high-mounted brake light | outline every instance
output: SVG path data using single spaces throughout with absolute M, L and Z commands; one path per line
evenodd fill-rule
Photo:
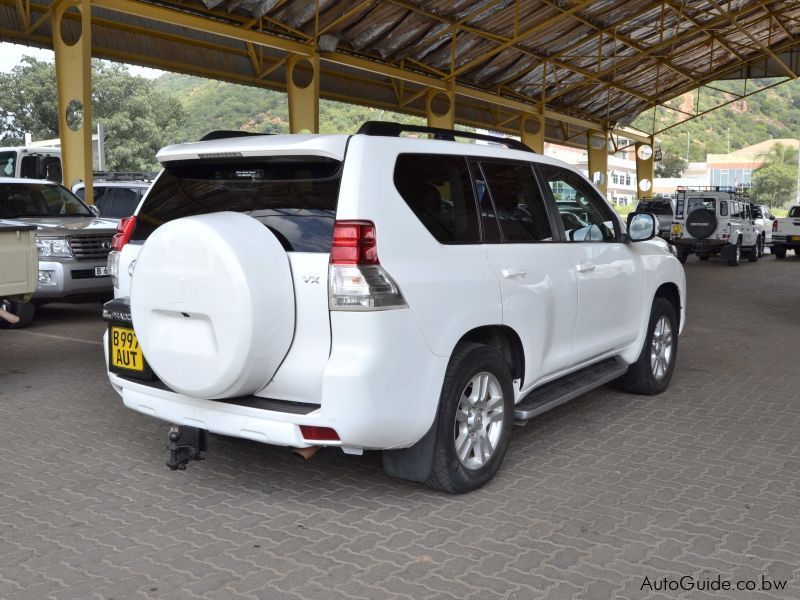
M 120 251 L 130 240 L 136 225 L 136 216 L 132 216 L 121 219 L 118 224 L 117 233 L 113 236 L 110 249 L 113 251 Z
M 333 237 L 330 258 L 329 281 L 329 309 L 334 310 L 353 310 L 364 311 L 406 307 L 406 303 L 397 285 L 388 273 L 380 264 L 378 257 L 376 226 L 370 221 L 337 221 L 334 225 Z
M 377 247 L 375 227 L 371 221 L 336 221 L 334 226 L 332 246 L 330 260 L 331 264 L 340 265 L 350 265 L 379 264 L 377 253 Z

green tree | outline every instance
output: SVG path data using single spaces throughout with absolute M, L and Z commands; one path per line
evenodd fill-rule
M 680 177 L 687 166 L 685 159 L 673 153 L 665 152 L 662 158 L 662 160 L 655 163 L 655 177 Z
M 764 162 L 753 174 L 752 195 L 759 202 L 765 203 L 772 207 L 782 207 L 795 201 L 797 174 L 797 150 L 789 146 L 777 143 L 764 155 Z
M 157 91 L 152 81 L 130 74 L 125 66 L 93 60 L 92 89 L 93 122 L 104 124 L 107 167 L 112 170 L 151 170 L 157 168 L 155 154 L 163 146 L 174 141 L 177 132 L 185 120 L 183 109 L 179 101 L 171 96 Z M 21 143 L 26 132 L 31 133 L 36 140 L 58 137 L 58 110 L 56 93 L 54 64 L 26 57 L 9 73 L 0 74 L 0 96 L 3 100 L 0 110 L 0 141 L 7 145 Z

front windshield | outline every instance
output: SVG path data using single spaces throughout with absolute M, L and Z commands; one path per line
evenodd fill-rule
M 93 216 L 92 212 L 76 197 L 66 189 L 56 184 L 28 183 L 1 183 L 0 188 L 0 218 L 47 217 L 82 217 Z
M 15 177 L 15 171 L 17 155 L 16 151 L 4 151 L 0 153 L 0 176 L 11 177 Z

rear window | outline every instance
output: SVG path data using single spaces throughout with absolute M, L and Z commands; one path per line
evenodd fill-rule
M 688 199 L 688 204 L 687 215 L 698 209 L 705 209 L 715 213 L 716 209 L 716 200 L 713 198 L 693 197 Z
M 189 216 L 226 211 L 240 212 L 258 220 L 270 229 L 287 251 L 310 252 L 330 252 L 341 174 L 341 162 L 323 157 L 302 156 L 230 161 L 188 161 L 177 163 L 169 163 L 153 185 L 137 215 L 137 224 L 133 239 L 143 240 L 160 225 L 172 220 Z
M 637 207 L 637 212 L 649 212 L 656 215 L 667 215 L 672 216 L 673 214 L 672 208 L 669 201 L 661 200 L 655 200 L 651 201 L 641 201 Z
M 791 217 L 800 217 L 800 206 L 795 206 L 789 209 L 788 216 Z

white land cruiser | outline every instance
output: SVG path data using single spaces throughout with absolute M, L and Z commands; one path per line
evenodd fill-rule
M 667 387 L 675 366 L 678 336 L 684 322 L 685 282 L 683 270 L 665 241 L 655 238 L 657 220 L 647 213 L 635 216 L 627 229 L 594 187 L 574 167 L 534 153 L 513 140 L 420 127 L 368 122 L 354 135 L 275 135 L 216 140 L 165 147 L 157 156 L 164 168 L 133 217 L 122 221 L 109 260 L 118 296 L 105 306 L 108 378 L 127 407 L 183 427 L 169 430 L 170 468 L 181 468 L 202 449 L 203 430 L 291 447 L 336 446 L 351 454 L 380 448 L 386 473 L 452 492 L 467 492 L 487 482 L 496 472 L 508 447 L 512 427 L 613 379 L 634 393 L 657 394 Z M 488 138 L 509 148 L 454 142 L 451 136 Z M 401 137 L 406 130 L 441 139 Z
M 787 250 L 793 250 L 797 256 L 800 256 L 800 205 L 794 205 L 789 210 L 786 218 L 774 218 L 772 229 L 772 239 L 773 243 L 772 252 L 778 259 L 784 259 L 786 255 Z
M 720 255 L 731 266 L 737 266 L 740 262 L 743 252 L 747 254 L 749 261 L 754 262 L 763 254 L 765 239 L 756 226 L 749 198 L 736 188 L 719 186 L 709 187 L 679 188 L 676 202 L 675 217 L 670 238 L 671 243 L 676 246 L 679 260 L 684 263 L 690 254 L 696 254 L 702 260 L 708 260 L 711 255 Z

